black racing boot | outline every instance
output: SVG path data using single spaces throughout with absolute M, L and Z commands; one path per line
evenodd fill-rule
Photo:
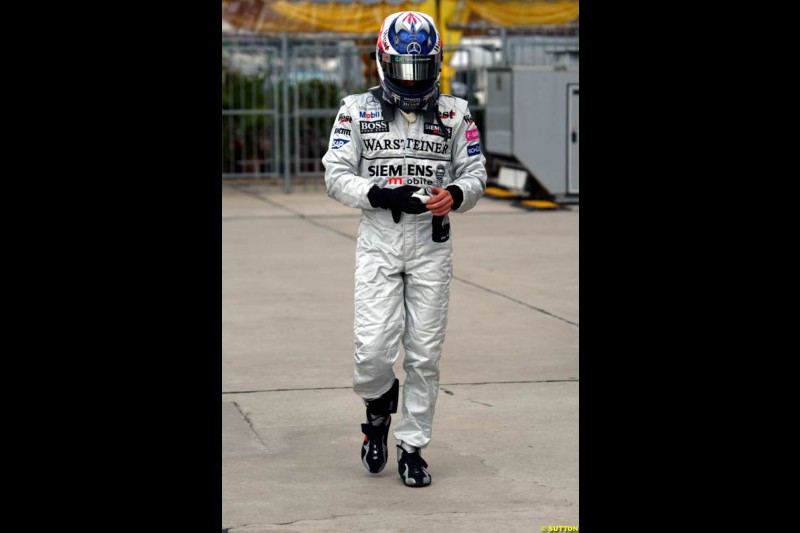
M 384 468 L 388 459 L 388 453 L 387 442 L 391 420 L 390 414 L 397 412 L 399 392 L 399 380 L 395 379 L 391 388 L 379 398 L 372 400 L 365 400 L 367 417 L 367 423 L 361 425 L 364 436 L 364 441 L 361 448 L 361 454 L 362 462 L 367 470 L 374 474 L 380 473 Z
M 430 485 L 432 480 L 430 475 L 426 470 L 428 464 L 421 456 L 418 448 L 402 443 L 404 445 L 397 445 L 398 463 L 399 474 L 405 485 L 412 487 L 421 487 Z

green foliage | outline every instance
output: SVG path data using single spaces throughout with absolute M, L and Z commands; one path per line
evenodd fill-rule
M 223 173 L 240 172 L 280 172 L 278 153 L 284 124 L 280 113 L 283 109 L 284 90 L 287 81 L 265 72 L 249 74 L 227 69 L 223 64 L 222 77 L 222 111 L 247 111 L 247 113 L 223 114 L 222 119 L 223 144 L 222 149 Z M 326 123 L 332 120 L 343 96 L 335 83 L 317 79 L 300 81 L 289 81 L 288 107 L 291 114 L 297 106 L 301 109 L 333 109 L 331 119 L 326 119 Z M 289 119 L 289 138 L 294 139 L 295 120 Z M 303 122 L 301 121 L 301 136 L 305 135 Z
M 288 121 L 289 135 L 293 148 L 292 158 L 299 157 L 300 171 L 318 171 L 319 161 L 327 148 L 328 139 L 327 135 L 343 96 L 364 92 L 376 84 L 378 80 L 368 80 L 358 87 L 348 83 L 346 90 L 332 81 L 317 79 L 286 79 L 277 76 L 274 70 L 246 74 L 229 68 L 223 63 L 221 93 L 223 114 L 222 119 L 223 144 L 222 149 L 223 173 L 281 173 L 284 159 L 282 146 L 284 125 L 283 114 L 284 89 L 288 88 L 288 107 L 291 115 L 297 107 L 301 110 L 330 110 L 330 116 L 318 117 L 303 115 L 297 123 L 292 115 Z M 485 132 L 485 113 L 473 96 L 468 100 L 473 118 L 481 132 Z M 294 146 L 299 121 L 299 146 Z M 233 115 L 224 113 L 233 110 Z

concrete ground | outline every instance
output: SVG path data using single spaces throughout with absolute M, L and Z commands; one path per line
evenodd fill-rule
M 579 288 L 579 206 L 557 211 L 525 211 L 499 199 L 483 198 L 470 213 L 451 215 L 454 267 L 447 335 L 441 364 L 441 382 L 431 443 L 423 452 L 434 482 L 428 488 L 405 488 L 397 472 L 393 438 L 390 434 L 390 462 L 382 473 L 373 476 L 362 467 L 359 454 L 364 406 L 352 390 L 354 248 L 359 212 L 328 198 L 320 185 L 285 194 L 263 184 L 222 184 L 223 355 L 222 360 L 223 528 L 231 533 L 331 531 L 521 532 L 544 531 L 549 526 L 578 526 Z M 395 371 L 402 384 L 401 353 Z

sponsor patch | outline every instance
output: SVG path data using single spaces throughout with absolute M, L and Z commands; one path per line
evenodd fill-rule
M 479 139 L 479 132 L 477 128 L 472 129 L 466 130 L 465 136 L 467 141 L 473 141 Z
M 448 154 L 448 144 L 445 142 L 435 142 L 408 138 L 404 140 L 398 139 L 371 139 L 365 138 L 363 141 L 366 148 L 371 151 L 382 151 L 408 149 L 416 151 L 429 152 L 440 154 Z
M 455 117 L 456 113 L 453 111 L 448 111 L 450 112 L 438 113 L 438 117 L 442 119 L 451 119 Z
M 427 180 L 423 178 L 415 178 L 390 177 L 386 180 L 388 185 L 420 185 L 425 186 L 434 184 L 431 180 Z
M 480 154 L 481 152 L 479 143 L 471 145 L 467 145 L 467 150 L 468 156 L 474 156 Z
M 469 125 L 473 124 L 474 122 L 473 117 L 470 115 L 465 115 L 463 118 L 464 121 Z
M 438 164 L 435 170 L 436 181 L 436 185 L 441 187 L 442 186 L 444 177 L 446 172 L 445 168 L 443 164 Z
M 411 163 L 405 165 L 401 164 L 394 165 L 390 164 L 378 165 L 371 165 L 367 167 L 368 172 L 370 177 L 389 177 L 389 183 L 418 185 L 423 184 L 428 185 L 433 184 L 433 180 L 424 178 L 432 178 L 435 173 L 434 168 L 430 165 Z
M 388 123 L 383 120 L 379 120 L 377 121 L 359 121 L 360 129 L 360 134 L 366 134 L 385 133 L 389 131 Z
M 422 99 L 418 97 L 413 98 L 409 97 L 405 97 L 405 102 L 410 106 L 414 106 L 421 105 Z M 394 101 L 398 103 L 401 99 L 400 96 L 393 92 L 391 96 Z M 427 101 L 430 95 L 425 97 L 425 101 Z
M 349 136 L 351 135 L 351 130 L 348 128 L 335 128 L 334 130 L 334 134 L 337 134 Z
M 338 149 L 346 144 L 350 142 L 350 140 L 348 139 L 334 139 L 331 146 L 331 149 Z
M 378 118 L 382 115 L 380 111 L 374 111 L 368 112 L 360 111 L 359 114 L 359 118 L 364 118 L 369 119 Z
M 339 114 L 338 117 L 338 121 L 339 123 L 348 122 L 352 122 L 352 117 L 348 115 L 343 114 Z
M 436 135 L 447 139 L 451 138 L 452 131 L 452 127 L 442 126 L 438 124 L 428 123 L 426 122 L 424 125 L 424 134 Z

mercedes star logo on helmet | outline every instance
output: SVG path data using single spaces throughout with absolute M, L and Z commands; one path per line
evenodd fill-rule
M 410 54 L 420 54 L 422 50 L 421 46 L 420 44 L 416 42 L 412 42 L 407 45 L 407 52 Z

